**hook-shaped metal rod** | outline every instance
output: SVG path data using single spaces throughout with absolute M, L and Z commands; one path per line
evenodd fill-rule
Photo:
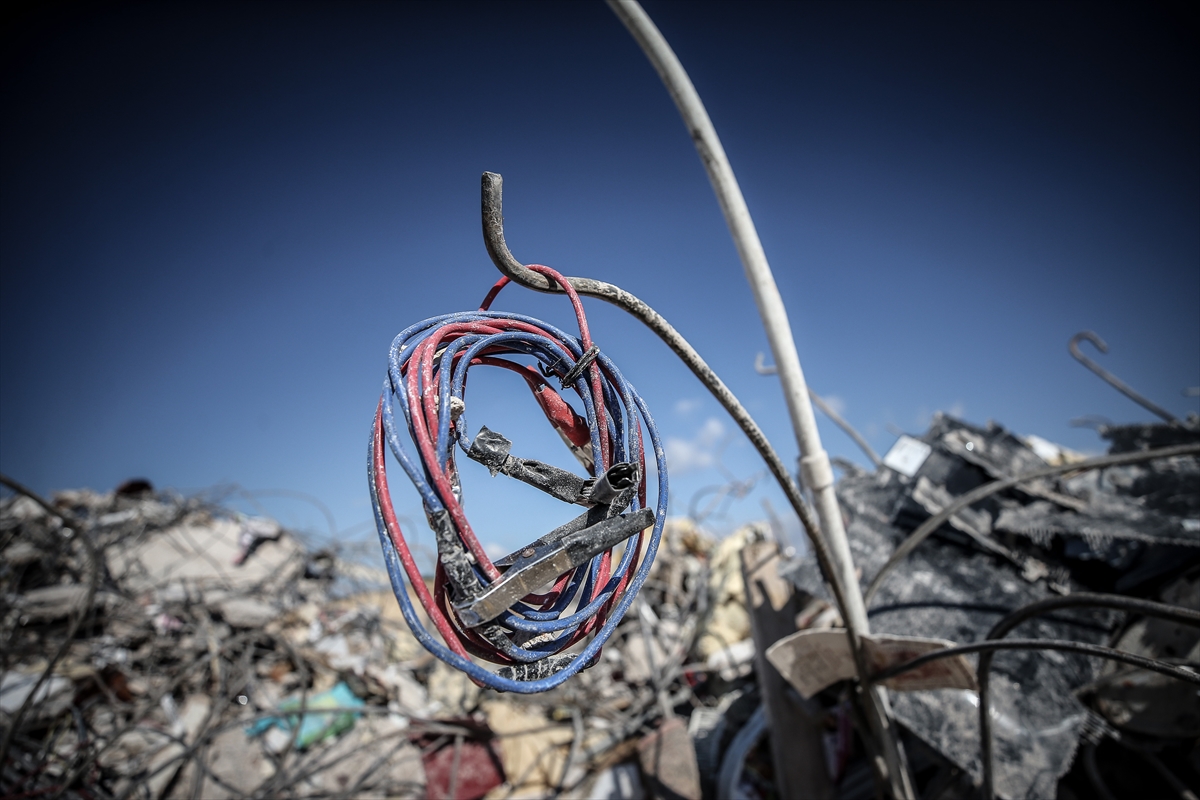
M 1069 341 L 1069 351 L 1074 358 L 1110 385 L 1129 398 L 1169 423 L 1177 422 L 1177 418 L 1168 411 L 1149 400 L 1083 354 L 1079 347 L 1079 342 L 1086 340 L 1098 349 L 1102 353 L 1108 353 L 1108 346 L 1097 334 L 1089 330 L 1085 330 L 1074 335 Z
M 503 178 L 500 174 L 484 172 L 481 179 L 481 209 L 483 238 L 489 257 L 500 272 L 522 286 L 539 291 L 553 293 L 562 291 L 560 287 L 548 277 L 527 268 L 513 256 L 505 240 L 502 201 Z M 592 294 L 583 288 L 582 282 L 595 283 L 581 278 L 568 278 L 573 287 L 581 294 Z

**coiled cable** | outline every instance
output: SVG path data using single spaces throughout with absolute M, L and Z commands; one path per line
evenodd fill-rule
M 535 693 L 553 688 L 595 661 L 649 574 L 659 544 L 666 513 L 668 483 L 665 456 L 656 426 L 644 402 L 611 360 L 592 341 L 581 301 L 568 280 L 547 266 L 528 267 L 560 285 L 572 303 L 579 328 L 578 338 L 531 317 L 489 311 L 491 303 L 510 279 L 500 278 L 478 310 L 428 318 L 400 332 L 391 344 L 388 373 L 372 426 L 368 458 L 368 477 L 376 523 L 392 587 L 409 628 L 428 651 L 482 685 L 505 691 Z M 475 460 L 590 510 L 497 564 L 485 552 L 464 514 L 454 446 Z M 549 465 L 508 455 L 509 441 L 483 427 L 472 441 L 466 430 L 466 385 L 470 367 L 497 367 L 523 377 L 547 417 L 591 476 L 583 480 Z M 385 445 L 416 488 L 437 541 L 439 557 L 432 592 L 421 575 L 400 528 L 388 489 Z M 528 574 L 545 577 L 546 564 L 569 565 L 542 594 L 519 581 L 522 561 L 533 564 L 535 554 L 547 563 Z M 653 514 L 646 509 L 646 473 L 643 425 L 657 469 L 657 499 Z M 553 375 L 576 394 L 586 413 L 579 415 L 545 380 Z M 408 594 L 408 581 L 441 640 L 423 626 Z M 591 636 L 579 653 L 563 652 Z M 521 594 L 505 603 L 505 590 Z M 477 662 L 501 665 L 496 673 Z M 626 543 L 618 559 L 615 551 L 622 540 Z

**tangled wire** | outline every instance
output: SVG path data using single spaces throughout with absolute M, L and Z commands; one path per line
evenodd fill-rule
M 656 553 L 665 519 L 668 487 L 664 452 L 653 419 L 641 398 L 608 357 L 592 342 L 582 304 L 568 280 L 550 268 L 531 264 L 530 268 L 554 280 L 571 300 L 580 330 L 578 338 L 533 318 L 488 310 L 508 278 L 498 280 L 477 310 L 433 317 L 403 330 L 391 344 L 388 376 L 376 412 L 369 449 L 368 476 L 378 531 L 394 593 L 413 633 L 432 654 L 484 685 L 507 692 L 534 693 L 551 689 L 594 662 L 646 579 Z M 475 461 L 589 510 L 519 551 L 495 562 L 486 554 L 464 513 L 454 445 Z M 542 462 L 510 455 L 511 442 L 483 426 L 473 440 L 467 434 L 465 393 L 468 370 L 474 366 L 498 367 L 523 377 L 545 415 L 590 477 L 584 478 Z M 432 593 L 426 586 L 398 524 L 387 482 L 384 441 L 419 492 L 440 555 Z M 643 422 L 653 450 L 658 479 L 656 512 L 647 509 Z M 405 576 L 441 637 L 441 642 L 420 623 L 405 585 Z M 546 381 L 551 375 L 577 394 L 585 412 L 582 416 Z M 400 436 L 395 406 L 400 408 L 408 441 Z M 564 652 L 591 635 L 591 641 L 578 653 Z M 470 657 L 502 666 L 494 673 Z M 538 369 L 513 357 L 535 360 Z

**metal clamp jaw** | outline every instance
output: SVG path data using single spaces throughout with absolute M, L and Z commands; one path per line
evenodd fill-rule
M 510 455 L 512 442 L 502 435 L 483 426 L 467 451 L 467 456 L 487 467 L 493 476 L 499 472 L 533 486 L 564 502 L 591 507 L 597 505 L 611 505 L 625 493 L 625 505 L 631 496 L 629 490 L 636 486 L 640 476 L 638 467 L 629 461 L 613 465 L 599 478 L 583 478 L 563 469 L 534 459 L 527 459 Z
M 502 578 L 484 589 L 483 593 L 454 607 L 460 620 L 469 627 L 476 627 L 494 619 L 522 598 L 564 573 L 586 563 L 596 556 L 654 524 L 655 515 L 652 509 L 642 509 L 636 512 L 609 517 L 591 525 L 587 525 L 589 514 L 585 514 L 558 528 L 527 547 L 495 562 L 497 566 L 509 565 Z
M 467 627 L 476 627 L 493 620 L 521 599 L 568 571 L 585 564 L 598 555 L 654 524 L 656 514 L 649 508 L 626 514 L 617 513 L 629 505 L 640 478 L 638 466 L 629 462 L 618 463 L 596 478 L 584 478 L 552 465 L 510 455 L 512 442 L 502 435 L 483 426 L 468 450 L 468 456 L 487 467 L 493 475 L 499 472 L 536 487 L 565 502 L 589 507 L 589 511 L 555 529 L 529 545 L 494 562 L 497 567 L 506 568 L 502 578 L 487 586 L 459 587 L 463 600 L 454 604 L 459 620 Z

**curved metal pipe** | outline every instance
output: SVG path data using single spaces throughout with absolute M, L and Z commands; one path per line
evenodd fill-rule
M 1068 347 L 1071 355 L 1078 361 L 1110 385 L 1132 400 L 1169 423 L 1178 422 L 1177 418 L 1168 411 L 1149 400 L 1083 354 L 1078 346 L 1080 341 L 1088 341 L 1102 353 L 1108 353 L 1108 346 L 1097 334 L 1089 330 L 1085 330 L 1076 334 L 1069 340 Z
M 778 369 L 784 397 L 800 454 L 800 479 L 806 485 L 838 578 L 847 591 L 838 602 L 849 631 L 869 632 L 869 623 L 834 486 L 834 477 L 828 453 L 824 451 L 786 308 L 738 181 L 705 105 L 674 50 L 637 0 L 607 0 L 611 9 L 629 31 L 660 78 L 676 106 L 708 176 L 742 264 Z M 893 722 L 885 689 L 876 686 L 862 695 L 871 736 L 863 736 L 869 747 L 878 744 L 883 760 L 871 759 L 871 763 L 896 799 L 908 800 L 915 797 L 907 761 Z M 865 678 L 866 661 L 856 633 L 849 636 L 856 664 Z
M 872 676 L 872 681 L 881 682 L 940 659 L 975 653 L 988 653 L 1003 650 L 1049 650 L 1098 656 L 1152 671 L 1200 686 L 1200 675 L 1188 669 L 1154 659 L 1103 646 L 1066 640 L 1036 639 L 1002 639 L 977 642 L 929 652 L 908 662 L 880 671 Z
M 739 791 L 738 783 L 741 776 L 746 758 L 762 736 L 767 732 L 767 721 L 765 705 L 760 704 L 743 726 L 736 734 L 726 750 L 717 777 L 717 796 L 734 800 L 746 800 L 747 795 Z

